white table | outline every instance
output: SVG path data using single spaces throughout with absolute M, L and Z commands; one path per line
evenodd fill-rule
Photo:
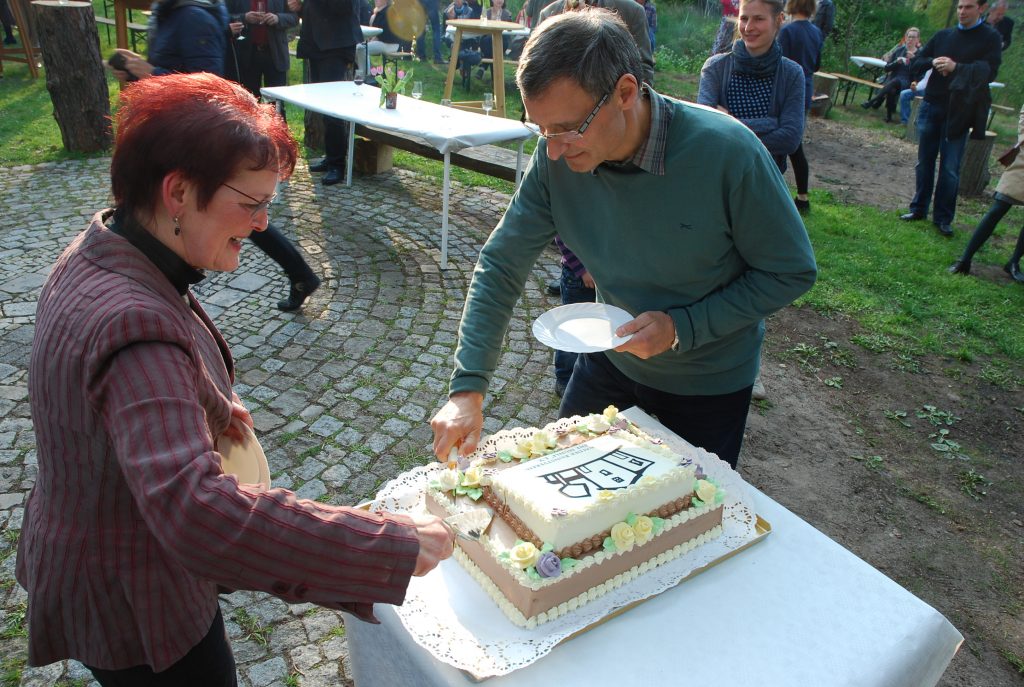
M 941 614 L 767 496 L 751 487 L 757 512 L 772 525 L 772 532 L 761 542 L 668 591 L 560 645 L 540 660 L 508 675 L 487 679 L 487 685 L 597 685 L 636 686 L 699 684 L 708 687 L 785 686 L 930 687 L 939 680 L 964 638 Z M 397 685 L 462 686 L 473 684 L 469 676 L 437 660 L 411 638 L 391 606 L 376 605 L 376 614 L 383 624 L 375 626 L 352 619 L 345 624 L 356 685 L 360 687 L 392 687 Z M 449 559 L 441 565 L 458 565 Z
M 869 72 L 873 79 L 877 79 L 886 66 L 886 62 L 882 59 L 866 56 L 851 56 L 850 59 L 856 66 Z
M 448 220 L 450 196 L 450 154 L 469 147 L 507 141 L 519 141 L 516 176 L 517 187 L 522 173 L 523 144 L 534 134 L 521 123 L 503 118 L 479 115 L 399 95 L 397 109 L 391 110 L 379 106 L 380 89 L 366 85 L 357 86 L 351 82 L 326 82 L 313 84 L 263 88 L 260 93 L 267 99 L 280 100 L 324 115 L 375 128 L 415 136 L 437 149 L 444 157 L 441 244 L 441 269 L 447 269 Z M 346 172 L 346 185 L 351 186 L 354 143 L 354 126 L 350 126 Z

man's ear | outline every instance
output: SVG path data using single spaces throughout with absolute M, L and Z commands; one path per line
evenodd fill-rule
M 634 75 L 628 73 L 621 76 L 616 85 L 614 93 L 621 109 L 625 110 L 635 108 L 639 100 L 641 88 Z

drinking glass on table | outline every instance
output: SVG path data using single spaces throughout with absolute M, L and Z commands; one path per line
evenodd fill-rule
M 356 87 L 355 92 L 355 96 L 359 97 L 363 96 L 359 88 L 365 81 L 365 76 L 362 70 L 357 69 L 354 74 L 353 79 L 354 83 Z
M 484 109 L 486 115 L 489 116 L 489 112 L 494 108 L 494 98 L 493 93 L 487 92 L 483 94 L 482 109 Z
M 423 81 L 415 81 L 413 85 L 411 93 L 412 97 L 418 100 L 422 97 L 423 93 Z

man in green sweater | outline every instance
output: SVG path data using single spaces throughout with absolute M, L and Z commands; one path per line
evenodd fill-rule
M 542 137 L 520 189 L 481 252 L 467 296 L 448 402 L 432 420 L 435 453 L 444 460 L 455 445 L 463 456 L 473 451 L 481 437 L 483 401 L 511 315 L 535 260 L 556 233 L 587 266 L 596 283 L 598 300 L 624 309 L 636 317 L 615 332 L 631 339 L 612 351 L 580 355 L 559 409 L 562 417 L 601 411 L 610 403 L 624 409 L 637 404 L 690 443 L 706 448 L 736 466 L 753 382 L 758 370 L 764 318 L 806 292 L 815 281 L 816 267 L 808 237 L 778 169 L 754 133 L 726 114 L 665 98 L 642 84 L 643 67 L 637 46 L 621 20 L 605 10 L 588 10 L 552 17 L 533 33 L 520 60 L 517 78 L 529 118 Z

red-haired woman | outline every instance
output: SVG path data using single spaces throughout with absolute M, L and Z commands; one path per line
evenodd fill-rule
M 37 666 L 73 657 L 88 666 L 101 685 L 235 685 L 235 667 L 217 602 L 220 588 L 263 590 L 291 602 L 312 602 L 371 618 L 373 602 L 402 603 L 410 576 L 426 573 L 453 550 L 453 535 L 438 518 L 369 513 L 300 499 L 287 489 L 265 489 L 224 473 L 216 446 L 221 435 L 237 437 L 252 418 L 232 390 L 233 362 L 225 341 L 188 288 L 208 270 L 234 270 L 246 236 L 267 226 L 267 209 L 279 179 L 290 176 L 298 153 L 282 119 L 240 86 L 207 73 L 140 80 L 123 91 L 111 169 L 114 209 L 99 212 L 59 258 L 40 294 L 30 365 L 30 401 L 38 448 L 38 477 L 26 506 L 15 574 L 28 593 L 29 663 Z

